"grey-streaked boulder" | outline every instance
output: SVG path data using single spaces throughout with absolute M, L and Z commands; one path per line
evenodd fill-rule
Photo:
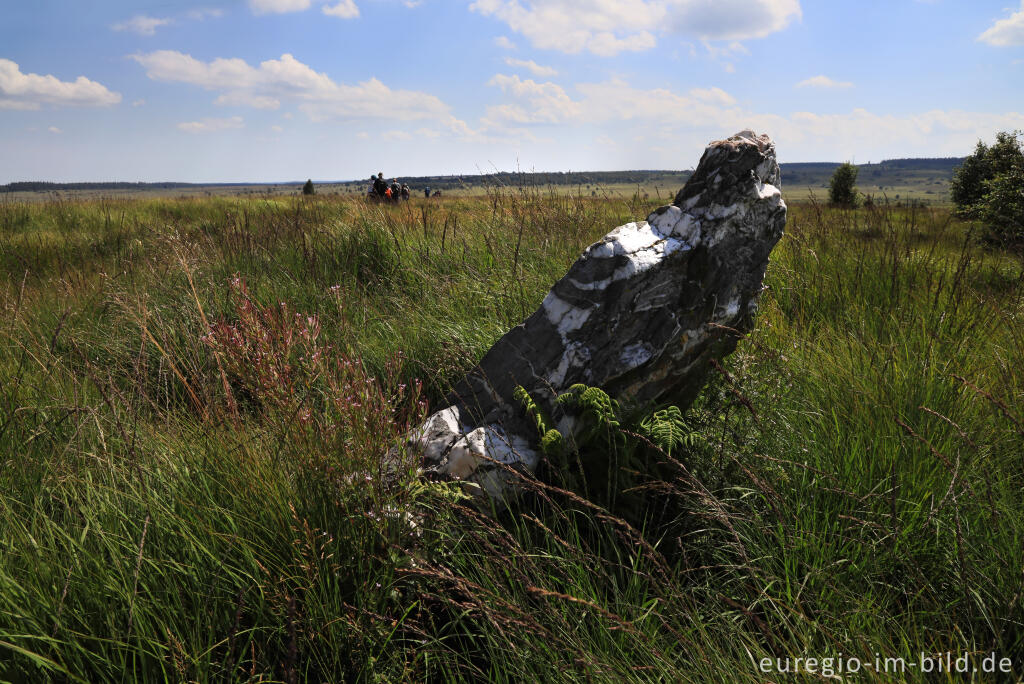
M 432 415 L 409 439 L 410 452 L 421 458 L 426 471 L 480 485 L 473 490 L 503 501 L 514 476 L 498 463 L 533 471 L 539 460 L 536 430 L 512 396 L 520 385 L 558 422 L 558 428 L 568 440 L 573 437 L 574 420 L 555 413 L 554 397 L 576 383 L 601 387 L 612 397 L 626 403 L 671 402 L 685 409 L 700 392 L 713 359 L 720 359 L 734 350 L 741 333 L 751 331 L 770 251 L 782 236 L 786 215 L 774 145 L 768 136 L 744 131 L 726 140 L 713 142 L 706 149 L 695 172 L 670 205 L 659 208 L 644 221 L 622 225 L 586 249 L 561 280 L 556 282 L 538 310 L 500 339 L 449 396 L 450 406 Z

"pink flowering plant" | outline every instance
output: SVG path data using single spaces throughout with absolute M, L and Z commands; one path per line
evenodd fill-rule
M 349 476 L 357 470 L 362 478 L 374 479 L 385 462 L 385 456 L 426 413 L 426 401 L 422 397 L 420 381 L 406 384 L 400 378 L 402 355 L 396 352 L 385 364 L 379 377 L 371 374 L 361 360 L 326 343 L 318 315 L 292 311 L 286 302 L 260 304 L 250 293 L 244 280 L 236 276 L 229 281 L 231 318 L 212 321 L 203 340 L 216 357 L 222 375 L 227 413 L 238 423 L 247 414 L 256 414 L 276 425 L 289 439 L 281 441 L 298 447 L 308 466 L 338 474 L 338 458 L 344 458 Z

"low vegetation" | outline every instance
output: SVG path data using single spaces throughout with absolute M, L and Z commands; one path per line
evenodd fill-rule
M 845 162 L 837 168 L 830 179 L 829 188 L 829 202 L 834 206 L 852 208 L 858 204 L 858 193 L 856 185 L 858 170 L 851 162 Z
M 793 205 L 786 235 L 773 254 L 757 325 L 685 415 L 670 406 L 617 406 L 595 388 L 578 387 L 565 399 L 589 417 L 591 428 L 576 449 L 550 439 L 538 480 L 523 480 L 524 502 L 516 513 L 486 515 L 468 504 L 457 486 L 419 481 L 413 465 L 383 458 L 502 333 L 532 311 L 585 245 L 620 223 L 646 215 L 656 198 L 631 200 L 492 188 L 484 196 L 384 206 L 326 194 L 288 198 L 0 202 L 0 679 L 18 681 L 252 681 L 765 681 L 762 658 L 918 658 L 921 652 L 1009 656 L 1017 677 L 1024 675 L 1024 461 L 1024 275 L 1019 259 L 978 243 L 978 227 L 945 209 L 877 203 L 857 210 Z M 925 678 L 913 668 L 896 675 L 863 668 L 864 681 Z
M 955 171 L 951 185 L 951 198 L 960 216 L 983 219 L 985 226 L 985 236 L 989 242 L 1005 248 L 1024 248 L 1024 151 L 1021 133 L 999 132 L 996 137 L 996 141 L 991 147 L 979 140 L 973 154 L 969 155 Z

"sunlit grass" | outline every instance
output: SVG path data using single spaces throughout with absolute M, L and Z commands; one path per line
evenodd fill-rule
M 622 415 L 625 435 L 583 446 L 578 474 L 542 471 L 518 512 L 490 518 L 463 504 L 455 489 L 418 482 L 411 464 L 387 466 L 387 449 L 428 408 L 413 399 L 417 379 L 432 408 L 502 333 L 528 315 L 584 247 L 616 225 L 645 215 L 658 198 L 607 198 L 505 189 L 483 195 L 381 208 L 344 197 L 0 203 L 0 679 L 305 681 L 458 679 L 764 681 L 756 663 L 766 656 L 915 656 L 921 651 L 996 652 L 1013 658 L 1021 675 L 1024 485 L 1024 292 L 1020 260 L 982 249 L 946 210 L 889 206 L 846 212 L 798 204 L 769 267 L 757 325 L 685 417 L 696 436 L 669 457 L 636 434 L 647 407 Z M 554 485 L 608 479 L 607 467 L 647 462 L 647 472 L 615 472 L 628 490 L 618 497 L 591 486 L 592 502 Z M 315 345 L 298 342 L 316 328 Z

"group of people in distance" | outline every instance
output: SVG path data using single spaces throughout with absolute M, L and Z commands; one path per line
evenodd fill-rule
M 372 184 L 367 193 L 367 199 L 380 202 L 391 202 L 408 201 L 411 196 L 411 188 L 405 183 L 399 184 L 397 178 L 393 179 L 390 185 L 384 180 L 382 171 L 375 176 L 371 175 Z M 429 187 L 424 190 L 424 196 L 428 198 L 440 196 L 440 190 L 434 191 L 432 195 Z

